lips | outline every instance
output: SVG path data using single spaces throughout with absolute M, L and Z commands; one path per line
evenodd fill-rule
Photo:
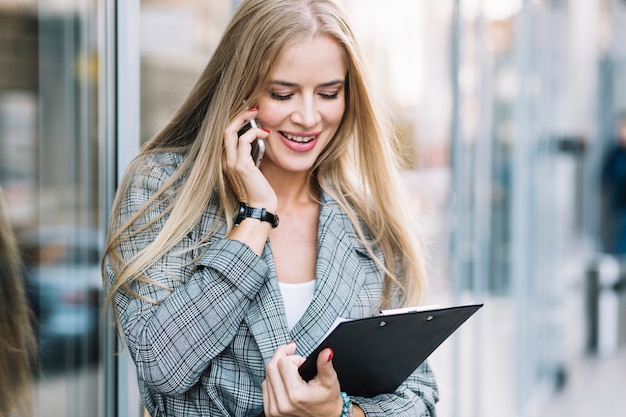
M 290 134 L 284 132 L 280 132 L 282 136 L 283 136 L 289 140 L 300 144 L 305 144 L 310 142 L 316 138 L 316 135 L 302 136 Z

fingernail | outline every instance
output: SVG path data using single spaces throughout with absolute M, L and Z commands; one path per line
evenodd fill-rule
M 331 348 L 330 350 L 327 361 L 330 362 L 332 359 L 334 355 L 334 352 Z
M 270 133 L 270 130 L 266 129 L 263 128 L 262 130 L 267 133 Z
M 247 109 L 250 111 L 255 111 L 259 110 L 259 107 L 258 106 L 254 106 Z

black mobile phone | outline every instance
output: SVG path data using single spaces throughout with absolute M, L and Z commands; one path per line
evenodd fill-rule
M 256 166 L 259 167 L 265 151 L 265 145 L 262 139 L 258 138 L 252 142 L 251 156 Z M 254 118 L 246 121 L 241 127 L 238 132 L 238 136 L 242 135 L 252 128 L 259 128 L 258 124 Z

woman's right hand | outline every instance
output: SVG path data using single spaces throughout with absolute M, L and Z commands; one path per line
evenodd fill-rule
M 268 131 L 258 128 L 252 128 L 239 138 L 238 131 L 245 121 L 256 116 L 259 108 L 250 108 L 240 114 L 228 125 L 224 134 L 225 150 L 223 168 L 225 176 L 240 202 L 243 202 L 254 208 L 265 208 L 268 212 L 276 214 L 277 205 L 278 203 L 276 193 L 260 170 L 254 163 L 251 154 L 251 143 L 258 138 L 265 140 L 270 135 Z M 268 237 L 272 229 L 272 225 L 267 222 L 263 222 L 257 219 L 246 219 L 230 231 L 227 237 L 244 243 L 250 247 L 257 255 L 261 256 Z
M 277 207 L 277 199 L 276 194 L 251 157 L 252 142 L 258 138 L 265 140 L 269 135 L 269 131 L 259 128 L 251 128 L 239 138 L 238 131 L 245 121 L 255 117 L 258 112 L 258 108 L 254 107 L 246 110 L 238 115 L 226 129 L 224 136 L 225 150 L 223 169 L 231 187 L 241 202 L 245 202 L 252 207 L 263 208 L 274 214 Z

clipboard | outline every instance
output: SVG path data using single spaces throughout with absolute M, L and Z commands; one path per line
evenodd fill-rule
M 322 341 L 299 368 L 299 373 L 305 381 L 309 381 L 317 375 L 316 360 L 322 350 L 329 347 L 334 350 L 333 365 L 337 373 L 341 389 L 351 396 L 371 397 L 381 394 L 394 392 L 428 357 L 438 347 L 468 319 L 484 305 L 480 303 L 442 308 L 430 308 L 423 310 L 394 313 L 394 309 L 385 314 L 359 319 L 340 322 Z

